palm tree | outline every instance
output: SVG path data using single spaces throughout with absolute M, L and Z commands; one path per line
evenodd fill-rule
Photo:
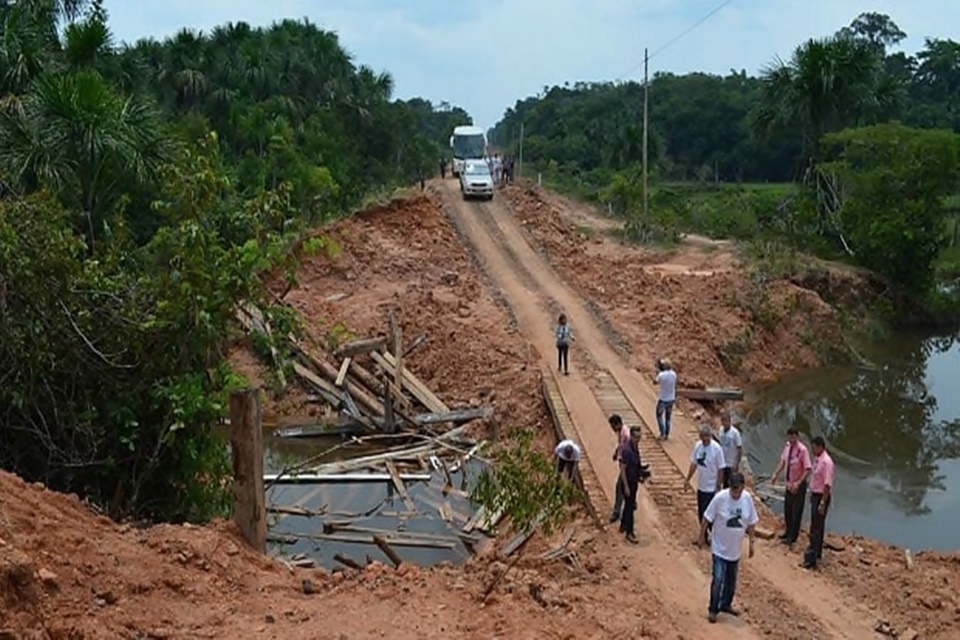
M 869 124 L 888 113 L 898 100 L 900 88 L 895 81 L 884 73 L 883 64 L 874 46 L 866 39 L 841 35 L 830 38 L 808 41 L 797 48 L 789 62 L 777 59 L 761 71 L 763 87 L 761 103 L 753 113 L 753 129 L 762 137 L 787 134 L 792 131 L 800 130 L 805 151 L 812 158 L 816 158 L 818 142 L 823 134 L 848 127 Z

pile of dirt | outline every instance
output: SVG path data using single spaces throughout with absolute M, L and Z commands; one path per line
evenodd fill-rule
M 815 292 L 787 280 L 768 280 L 751 272 L 728 244 L 697 238 L 674 249 L 645 248 L 619 242 L 610 237 L 611 221 L 587 212 L 583 206 L 574 216 L 567 202 L 533 186 L 511 186 L 504 192 L 534 244 L 546 255 L 562 277 L 595 306 L 617 337 L 638 370 L 651 372 L 656 357 L 671 357 L 687 386 L 698 387 L 771 381 L 787 371 L 816 366 L 826 357 L 844 349 L 836 312 Z
M 529 346 L 515 328 L 506 310 L 491 296 L 470 256 L 444 217 L 436 201 L 420 194 L 368 209 L 322 230 L 321 236 L 331 243 L 331 250 L 305 257 L 298 273 L 299 286 L 288 293 L 285 299 L 302 315 L 309 335 L 321 345 L 333 346 L 349 339 L 384 335 L 391 310 L 395 313 L 407 346 L 424 334 L 426 339 L 409 354 L 404 364 L 450 406 L 494 404 L 498 421 L 505 426 L 545 426 L 546 415 L 541 398 L 539 371 Z M 306 415 L 320 410 L 305 403 L 305 395 L 295 389 L 269 402 L 266 412 L 278 415 Z M 255 381 L 263 380 L 263 370 L 247 351 L 238 349 L 231 358 L 236 368 Z
M 653 594 L 629 582 L 623 547 L 596 540 L 585 523 L 573 524 L 577 531 L 570 548 L 578 551 L 582 565 L 537 560 L 549 543 L 535 540 L 483 601 L 483 593 L 509 565 L 487 557 L 474 559 L 464 568 L 441 566 L 427 571 L 403 564 L 397 571 L 374 562 L 363 572 L 290 569 L 278 560 L 257 555 L 242 543 L 231 524 L 220 522 L 208 527 L 162 525 L 143 529 L 117 524 L 93 512 L 75 496 L 59 494 L 0 471 L 0 637 L 80 640 L 90 638 L 234 638 L 261 635 L 304 640 L 383 637 L 542 637 L 557 638 L 626 635 L 647 638 L 677 637 Z M 629 594 L 630 607 L 621 606 L 624 593 Z

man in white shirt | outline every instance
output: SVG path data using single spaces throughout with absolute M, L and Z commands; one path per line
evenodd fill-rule
M 724 456 L 723 451 L 719 444 L 714 440 L 712 428 L 708 425 L 702 425 L 699 431 L 700 441 L 693 447 L 685 486 L 689 489 L 691 479 L 696 471 L 697 477 L 697 499 L 698 521 L 702 523 L 705 510 L 721 487 L 721 470 L 724 465 Z
M 557 458 L 557 473 L 564 475 L 570 480 L 574 478 L 574 473 L 581 457 L 582 452 L 579 446 L 573 440 L 567 439 L 560 442 L 555 449 L 555 454 Z
M 671 361 L 665 357 L 657 361 L 658 374 L 653 382 L 658 385 L 658 401 L 656 407 L 656 417 L 661 439 L 666 441 L 669 437 L 671 424 L 672 411 L 676 398 L 677 373 L 673 370 Z
M 754 557 L 754 528 L 759 519 L 752 496 L 744 489 L 745 480 L 742 474 L 734 473 L 731 477 L 730 488 L 718 492 L 705 511 L 698 543 L 701 547 L 705 544 L 708 526 L 712 524 L 713 528 L 711 547 L 713 561 L 708 614 L 708 621 L 715 623 L 720 612 L 737 617 L 739 613 L 732 605 L 736 590 L 739 564 L 742 553 L 742 543 L 745 536 L 749 539 L 748 557 Z
M 721 488 L 729 488 L 729 478 L 733 473 L 739 472 L 742 453 L 742 437 L 740 431 L 733 426 L 730 412 L 725 410 L 721 415 L 721 427 L 717 434 L 717 439 L 724 453 L 724 465 L 721 471 Z

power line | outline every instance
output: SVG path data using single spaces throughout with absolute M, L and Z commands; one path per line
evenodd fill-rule
M 651 53 L 646 57 L 646 61 L 648 61 L 671 46 L 675 44 L 708 20 L 725 7 L 730 4 L 733 0 L 724 0 L 705 15 L 679 34 Z M 626 72 L 617 77 L 615 81 L 623 79 L 636 70 L 643 66 L 644 60 L 635 65 Z

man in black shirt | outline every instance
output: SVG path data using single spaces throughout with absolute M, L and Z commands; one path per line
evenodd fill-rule
M 638 444 L 642 428 L 634 425 L 630 430 L 630 440 L 628 445 L 623 447 L 620 452 L 620 481 L 624 502 L 620 522 L 620 532 L 625 534 L 626 540 L 632 544 L 637 544 L 638 540 L 635 534 L 634 513 L 637 507 L 637 495 L 641 474 L 641 462 Z

